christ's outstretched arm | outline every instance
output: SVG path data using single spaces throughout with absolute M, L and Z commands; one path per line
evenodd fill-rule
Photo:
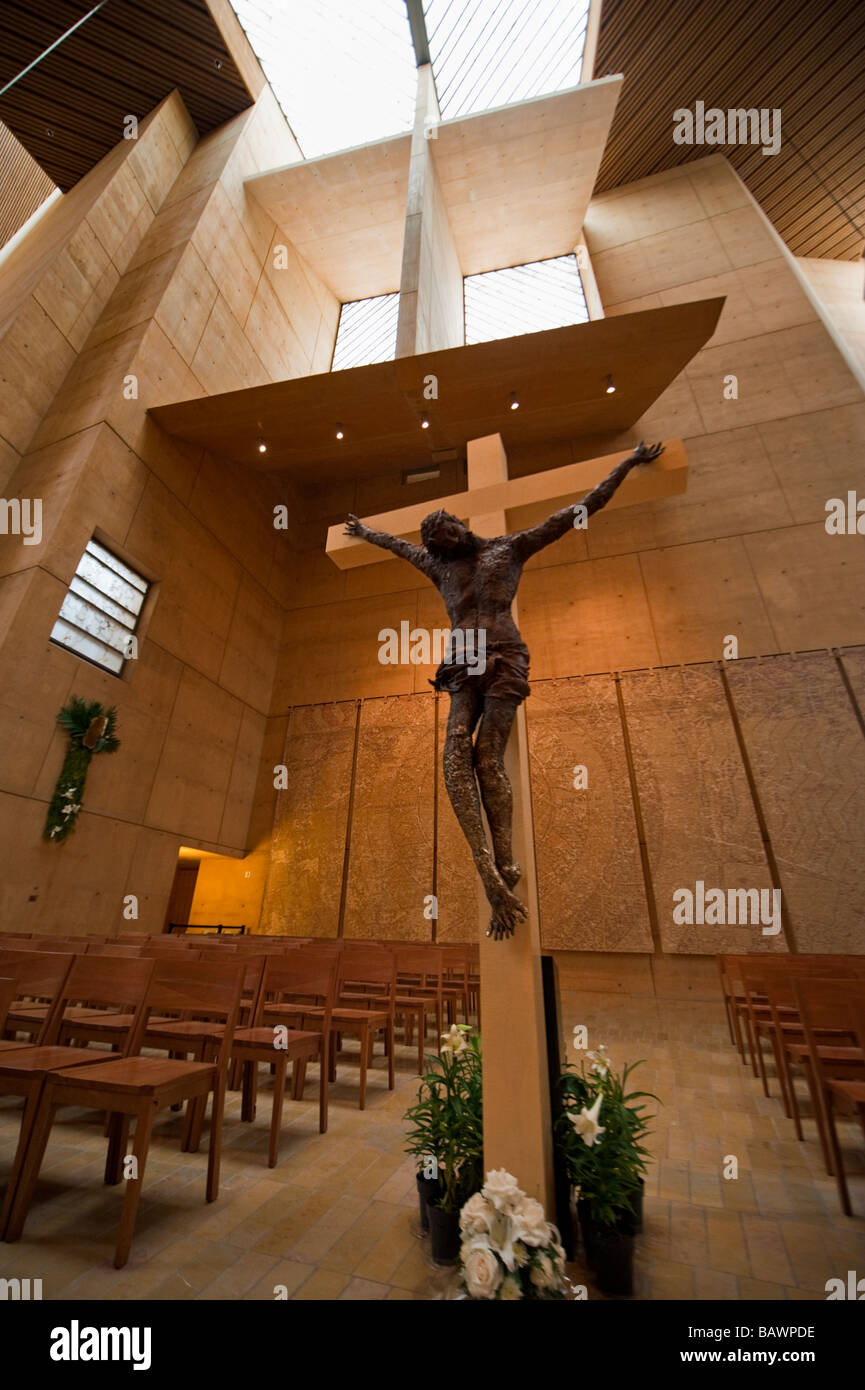
M 591 516 L 605 506 L 626 477 L 634 467 L 651 461 L 659 456 L 663 449 L 662 444 L 646 445 L 642 441 L 628 457 L 615 466 L 607 477 L 578 504 L 573 504 L 553 514 L 535 527 L 514 534 L 511 538 L 512 545 L 520 560 L 524 560 L 566 534 L 573 526 L 577 507 L 583 507 L 587 516 Z
M 349 514 L 344 534 L 356 538 L 390 551 L 396 555 L 407 560 L 428 577 L 431 573 L 431 557 L 425 547 L 415 545 L 403 539 L 384 532 L 375 531 L 368 527 L 353 514 Z

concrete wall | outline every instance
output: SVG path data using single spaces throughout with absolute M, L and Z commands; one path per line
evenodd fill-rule
M 0 830 L 6 862 L 0 905 L 4 924 L 32 930 L 118 929 L 125 895 L 137 895 L 141 925 L 160 930 L 181 842 L 241 857 L 260 832 L 259 779 L 281 623 L 285 534 L 273 528 L 273 505 L 288 499 L 282 485 L 173 442 L 145 414 L 149 406 L 327 368 L 338 315 L 337 301 L 288 247 L 278 228 L 244 192 L 243 179 L 272 163 L 297 157 L 297 147 L 268 89 L 254 107 L 200 142 L 177 93 L 160 105 L 134 142 L 122 142 L 74 191 L 55 204 L 0 270 L 3 456 L 7 470 L 5 496 L 43 499 L 43 537 L 38 546 L 1 538 Z M 49 643 L 49 634 L 84 545 L 95 531 L 154 582 L 155 597 L 142 624 L 139 654 L 119 680 Z M 39 836 L 66 745 L 54 717 L 71 693 L 117 705 L 121 750 L 92 764 L 80 825 L 65 845 L 46 845 Z M 238 859 L 237 892 L 249 883 Z M 272 820 L 273 775 L 265 824 Z
M 816 296 L 828 321 L 836 331 L 858 369 L 861 381 L 865 384 L 865 265 L 861 259 L 853 262 L 819 258 L 800 258 L 796 261 Z

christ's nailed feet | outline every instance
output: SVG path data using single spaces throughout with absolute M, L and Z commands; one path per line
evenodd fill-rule
M 497 939 L 512 936 L 517 924 L 526 919 L 528 914 L 525 904 L 503 885 L 502 889 L 488 896 L 493 910 L 487 935 Z

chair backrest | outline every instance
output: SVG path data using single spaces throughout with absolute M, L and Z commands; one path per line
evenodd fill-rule
M 73 1004 L 131 1013 L 129 1025 L 120 1048 L 122 1056 L 134 1055 L 140 1050 L 146 1019 L 145 1001 L 154 969 L 154 962 L 143 958 L 133 959 L 83 954 L 74 957 L 66 977 L 46 1021 L 44 1043 L 55 1044 L 59 1038 L 66 1008 Z
M 375 989 L 378 993 L 387 995 L 390 1008 L 394 1004 L 396 976 L 396 961 L 394 951 L 379 946 L 353 942 L 351 948 L 339 953 L 338 989 L 354 984 Z
M 131 958 L 137 958 L 141 956 L 143 951 L 143 945 L 122 944 L 115 942 L 92 942 L 86 946 L 86 954 L 91 955 L 102 955 Z
M 16 1000 L 42 1001 L 54 1006 L 75 958 L 71 953 L 9 949 L 0 946 L 0 975 L 13 978 L 16 985 Z M 50 1007 L 42 1026 L 37 1036 L 37 1042 L 43 1043 L 52 1015 Z
M 186 947 L 180 947 L 166 946 L 161 943 L 146 945 L 141 948 L 141 957 L 150 959 L 199 960 L 202 952 Z
M 332 953 L 304 951 L 267 955 L 254 1022 L 261 1025 L 266 1014 L 268 1003 L 282 1002 L 289 998 L 313 1004 L 323 1008 L 322 1028 L 325 1032 L 329 1031 L 332 1011 L 336 994 L 339 958 Z
M 9 1008 L 17 993 L 17 985 L 15 979 L 0 977 L 0 1035 L 1 1037 L 6 1025 L 6 1020 Z
M 219 1065 L 227 1062 L 239 1011 L 247 964 L 234 958 L 198 960 L 185 953 L 176 959 L 158 958 L 153 962 L 153 976 L 147 996 L 147 1012 L 190 1015 L 224 1024 L 218 1055 Z
M 396 964 L 397 988 L 404 984 L 411 984 L 412 989 L 442 999 L 443 962 L 441 952 L 436 946 L 425 946 L 401 945 L 394 950 Z
M 804 976 L 794 980 L 794 993 L 807 1042 L 820 1032 L 829 1029 L 847 1031 L 856 1038 L 859 1046 L 865 1049 L 865 980 L 858 978 L 836 978 L 825 976 Z

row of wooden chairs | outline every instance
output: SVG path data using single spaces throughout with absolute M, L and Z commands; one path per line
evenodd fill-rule
M 843 1155 L 839 1145 L 836 1120 L 839 1113 L 858 1115 L 865 1134 L 865 957 L 845 955 L 754 955 L 718 957 L 730 1035 L 745 1065 L 749 1059 L 755 1076 L 759 1075 L 766 1095 L 770 1094 L 765 1045 L 770 1048 L 786 1115 L 793 1120 L 798 1140 L 804 1140 L 801 1113 L 795 1085 L 795 1074 L 802 1074 L 806 1083 L 827 1173 L 836 1177 L 840 1202 L 846 1215 L 852 1213 Z

